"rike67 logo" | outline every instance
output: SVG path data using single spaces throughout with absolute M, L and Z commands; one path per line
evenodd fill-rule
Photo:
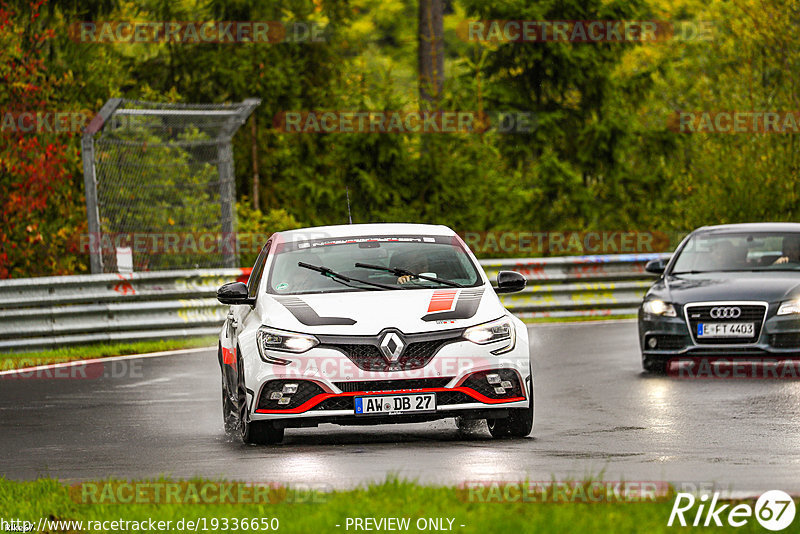
M 720 502 L 719 493 L 715 492 L 709 502 L 709 494 L 703 494 L 698 498 L 690 493 L 678 493 L 668 521 L 668 526 L 673 526 L 677 519 L 677 524 L 684 527 L 690 525 L 695 527 L 702 526 L 706 527 L 713 526 L 722 527 L 725 523 L 732 527 L 740 527 L 746 525 L 754 516 L 761 526 L 771 531 L 782 531 L 792 524 L 795 517 L 796 509 L 794 501 L 790 495 L 780 490 L 772 490 L 764 493 L 757 500 L 754 506 L 748 503 Z

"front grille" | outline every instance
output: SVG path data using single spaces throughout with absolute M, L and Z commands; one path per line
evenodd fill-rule
M 448 340 L 442 339 L 440 340 L 412 343 L 407 345 L 398 359 L 393 363 L 389 362 L 384 356 L 377 345 L 367 344 L 341 344 L 332 346 L 342 352 L 362 370 L 371 371 L 404 371 L 420 369 L 429 363 L 438 351 Z
M 265 383 L 262 389 L 257 409 L 268 410 L 284 410 L 296 408 L 317 395 L 325 392 L 318 384 L 305 380 L 273 380 Z M 288 384 L 297 384 L 297 391 L 294 393 L 282 393 L 284 387 Z M 283 404 L 280 403 L 280 399 L 271 399 L 272 393 L 281 393 L 281 398 L 288 398 L 290 402 Z
M 320 348 L 330 348 L 340 351 L 346 356 L 361 370 L 378 372 L 415 370 L 425 367 L 442 347 L 448 343 L 462 339 L 463 329 L 440 332 L 432 332 L 407 335 L 395 330 L 396 334 L 400 337 L 405 345 L 399 357 L 394 362 L 390 362 L 383 354 L 380 349 L 380 344 L 387 330 L 376 336 L 364 336 L 352 337 L 319 335 Z
M 475 373 L 469 376 L 462 386 L 470 388 L 479 393 L 492 399 L 501 399 L 524 396 L 523 391 L 516 372 L 510 369 L 499 369 L 497 370 L 483 371 Z M 501 387 L 500 384 L 490 384 L 488 380 L 488 375 L 499 375 L 500 381 L 506 381 L 511 382 L 512 387 Z M 505 390 L 501 392 L 495 388 L 497 388 Z
M 774 334 L 770 335 L 769 344 L 776 348 L 800 348 L 800 333 L 783 333 L 781 334 Z
M 342 352 L 362 370 L 373 371 L 384 371 L 387 367 L 387 363 L 385 359 L 377 346 L 372 345 L 354 344 L 342 344 L 333 346 Z
M 687 305 L 686 310 L 690 328 L 693 337 L 698 344 L 705 345 L 718 345 L 752 343 L 756 342 L 759 338 L 767 306 L 758 304 L 741 304 L 731 303 L 729 304 L 701 305 L 699 306 Z M 697 337 L 698 323 L 755 323 L 754 336 L 749 338 L 728 338 L 706 339 Z M 719 307 L 737 307 L 741 309 L 741 315 L 734 319 L 716 319 L 711 317 L 710 313 L 712 309 Z
M 373 392 L 402 390 L 443 387 L 452 380 L 452 377 L 437 377 L 433 378 L 394 380 L 361 381 L 355 382 L 336 382 L 333 384 L 343 392 Z
M 645 350 L 675 350 L 683 348 L 691 344 L 691 340 L 686 336 L 678 335 L 656 334 L 651 334 L 646 336 L 645 341 Z M 651 339 L 655 339 L 656 343 L 655 347 L 651 346 Z
M 422 342 L 417 342 L 409 344 L 403 352 L 403 356 L 411 360 L 424 360 L 436 353 L 446 340 L 439 339 L 439 340 L 426 341 Z

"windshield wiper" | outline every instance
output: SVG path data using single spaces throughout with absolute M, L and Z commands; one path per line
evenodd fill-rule
M 404 276 L 409 276 L 429 281 L 435 282 L 454 287 L 464 287 L 463 285 L 453 281 L 427 276 L 409 271 L 405 269 L 397 268 L 391 268 L 382 266 L 360 263 L 355 263 L 355 267 L 362 268 L 385 271 L 399 277 Z
M 367 289 L 365 288 L 360 288 L 348 284 L 355 282 L 383 289 L 392 290 L 403 289 L 398 287 L 385 284 L 376 283 L 348 277 L 344 275 L 337 273 L 330 269 L 322 266 L 317 266 L 302 262 L 298 262 L 298 266 L 318 272 L 322 275 L 330 278 L 336 281 L 357 289 Z

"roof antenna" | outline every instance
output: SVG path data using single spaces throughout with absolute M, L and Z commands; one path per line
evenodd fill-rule
M 352 218 L 350 208 L 349 189 L 348 185 L 346 187 L 347 202 L 348 212 L 349 224 L 352 224 Z

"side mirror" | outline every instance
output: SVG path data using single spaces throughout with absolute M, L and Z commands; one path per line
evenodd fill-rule
M 520 291 L 526 286 L 526 281 L 525 277 L 518 273 L 513 271 L 500 271 L 497 276 L 497 286 L 494 291 L 498 294 L 505 293 L 512 293 Z
M 645 271 L 649 273 L 660 275 L 664 273 L 668 262 L 668 260 L 664 259 L 656 259 L 648 262 L 645 267 Z
M 248 292 L 247 285 L 242 282 L 233 282 L 222 285 L 217 291 L 217 298 L 221 303 L 234 305 L 239 304 L 252 304 L 252 299 L 248 298 Z

